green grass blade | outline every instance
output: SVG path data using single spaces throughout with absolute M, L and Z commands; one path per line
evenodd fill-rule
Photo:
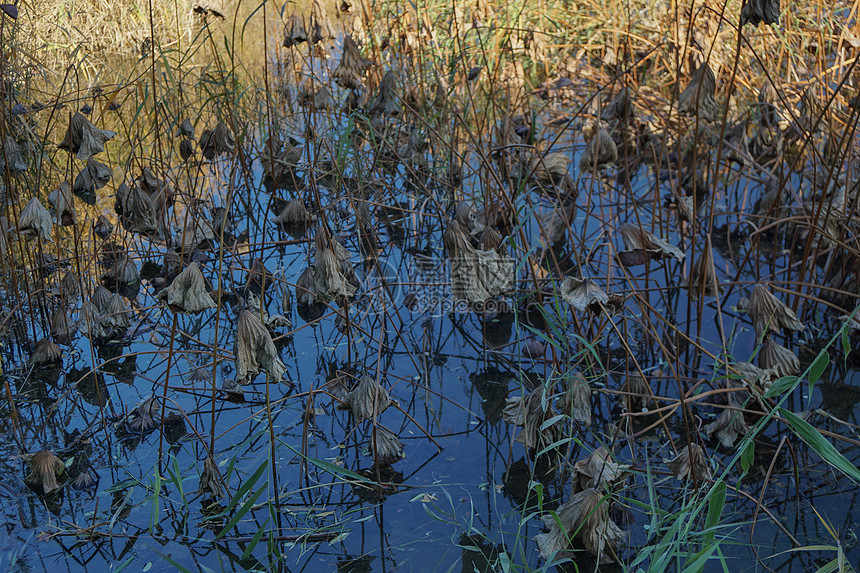
M 860 470 L 846 458 L 813 426 L 792 412 L 779 407 L 779 414 L 784 418 L 795 434 L 816 451 L 822 459 L 855 481 L 860 483 Z

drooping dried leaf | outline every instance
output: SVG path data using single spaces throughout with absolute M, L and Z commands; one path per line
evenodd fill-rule
M 614 97 L 601 112 L 601 119 L 608 122 L 619 121 L 626 121 L 628 122 L 634 118 L 634 110 L 630 96 L 630 92 L 628 88 L 624 87 Z
M 136 405 L 127 415 L 124 421 L 124 425 L 128 431 L 145 434 L 151 432 L 160 426 L 161 414 L 162 409 L 155 395 L 151 395 Z
M 513 281 L 514 273 L 514 262 L 511 258 L 504 256 L 493 250 L 485 251 L 476 249 L 466 242 L 462 244 L 463 250 L 451 258 L 452 293 L 455 299 L 462 300 L 472 303 L 483 302 L 509 289 Z
M 49 338 L 44 338 L 37 343 L 28 363 L 30 366 L 40 366 L 48 364 L 53 364 L 62 361 L 62 352 L 58 345 Z
M 53 453 L 47 450 L 43 450 L 33 454 L 29 454 L 22 456 L 29 467 L 30 472 L 24 479 L 25 483 L 35 488 L 41 488 L 43 493 L 47 494 L 60 488 L 60 484 L 67 479 L 65 465 L 62 460 Z
M 195 135 L 194 131 L 194 127 L 189 119 L 185 118 L 177 127 L 177 136 L 189 139 L 194 139 Z
M 548 424 L 546 423 L 557 415 L 548 397 L 544 395 L 544 389 L 541 385 L 519 402 L 515 399 L 507 399 L 508 404 L 503 412 L 503 418 L 507 420 L 514 420 L 514 423 L 521 421 L 522 430 L 515 440 L 532 449 L 542 450 L 546 447 L 559 441 L 563 433 L 563 426 L 560 419 Z
M 134 285 L 140 282 L 140 278 L 139 271 L 133 259 L 125 255 L 120 255 L 116 260 L 106 271 L 103 277 L 109 284 L 128 286 Z
M 355 388 L 348 394 L 347 401 L 352 412 L 357 422 L 367 419 L 372 420 L 387 409 L 393 402 L 390 397 L 387 390 L 373 378 L 369 376 L 363 376 L 359 381 Z
M 745 0 L 740 19 L 740 25 L 742 26 L 747 23 L 757 26 L 761 23 L 767 25 L 779 23 L 780 7 L 780 0 Z
M 204 461 L 204 468 L 201 474 L 198 488 L 198 492 L 202 494 L 209 494 L 216 499 L 225 496 L 217 468 L 217 465 L 213 457 L 209 456 Z
M 372 117 L 378 117 L 386 115 L 393 116 L 399 115 L 401 110 L 399 98 L 397 94 L 397 76 L 393 70 L 388 70 L 384 75 L 380 83 L 376 93 L 368 108 L 368 114 Z
M 3 146 L 0 155 L 0 172 L 5 172 L 6 167 L 13 172 L 19 172 L 27 170 L 27 150 L 16 142 L 11 136 L 7 135 L 3 141 Z
M 72 344 L 73 338 L 77 331 L 77 325 L 69 316 L 65 308 L 61 307 L 55 313 L 52 320 L 51 329 L 51 336 L 57 343 L 68 346 Z
M 682 446 L 674 458 L 665 462 L 676 478 L 683 481 L 685 478 L 694 476 L 699 480 L 705 480 L 710 479 L 711 473 L 705 453 L 698 444 L 691 444 Z
M 620 225 L 619 230 L 627 250 L 618 252 L 619 258 L 622 263 L 629 266 L 646 262 L 651 259 L 658 260 L 666 256 L 671 256 L 681 263 L 685 257 L 684 253 L 664 240 L 638 226 L 627 223 Z
M 59 187 L 49 194 L 48 198 L 48 202 L 51 207 L 51 211 L 57 224 L 63 226 L 70 226 L 76 224 L 76 212 L 74 204 L 74 197 L 68 182 L 64 180 Z
M 596 306 L 599 309 L 602 305 L 606 305 L 609 300 L 609 296 L 591 279 L 582 279 L 566 276 L 559 287 L 559 293 L 563 299 L 580 312 L 584 312 L 590 307 Z
M 213 130 L 204 130 L 200 135 L 199 145 L 205 158 L 210 160 L 221 154 L 234 152 L 235 146 L 235 140 L 232 132 L 224 122 L 219 122 Z
M 692 299 L 697 301 L 701 291 L 706 297 L 715 297 L 722 291 L 716 275 L 711 246 L 706 243 L 701 253 L 692 266 L 689 281 L 689 288 Z
M 308 266 L 297 279 L 295 287 L 297 304 L 301 306 L 308 306 L 313 304 L 316 302 L 314 292 L 314 288 L 313 283 L 316 270 L 314 266 Z
M 110 298 L 104 311 L 102 311 L 102 324 L 108 330 L 110 339 L 123 336 L 131 324 L 131 319 L 130 314 L 131 310 L 125 298 L 119 294 L 115 293 Z
M 94 291 L 90 300 L 103 314 L 106 313 L 109 305 L 113 296 L 113 293 L 102 285 L 99 285 Z
M 59 149 L 64 149 L 75 155 L 80 161 L 87 161 L 91 156 L 104 151 L 104 143 L 115 136 L 116 132 L 98 129 L 81 113 L 76 112 L 72 117 L 63 141 L 58 145 Z
M 561 413 L 569 416 L 584 427 L 590 426 L 592 422 L 591 387 L 589 383 L 580 372 L 575 372 L 565 380 L 565 389 L 558 401 L 558 407 Z
M 67 302 L 71 302 L 77 300 L 80 296 L 81 292 L 79 275 L 72 271 L 68 271 L 63 277 L 58 285 L 51 290 L 51 294 L 63 298 Z
M 591 488 L 603 492 L 614 488 L 626 475 L 629 464 L 619 464 L 613 461 L 612 457 L 606 448 L 601 446 L 587 457 L 579 460 L 574 465 L 572 477 L 574 491 L 581 491 Z
M 531 169 L 534 177 L 538 182 L 550 184 L 555 183 L 569 173 L 570 165 L 572 161 L 570 156 L 567 153 L 554 152 L 548 153 L 541 157 L 535 156 L 532 160 Z
M 722 445 L 726 448 L 733 448 L 738 437 L 746 435 L 749 429 L 744 419 L 744 414 L 740 411 L 735 409 L 737 406 L 732 394 L 729 394 L 729 407 L 724 409 L 715 421 L 705 426 L 704 430 L 707 435 L 712 438 L 716 436 Z
M 172 281 L 171 285 L 157 294 L 156 298 L 165 301 L 173 312 L 191 314 L 196 314 L 208 309 L 216 308 L 215 302 L 206 290 L 206 283 L 201 271 L 196 262 L 193 262 L 188 266 Z
M 13 4 L 0 4 L 0 10 L 13 20 L 17 20 L 19 12 L 17 6 Z
M 184 139 L 180 141 L 179 149 L 180 157 L 186 162 L 190 160 L 195 154 L 194 142 L 190 139 Z
M 122 183 L 116 191 L 115 210 L 118 215 L 123 228 L 131 232 L 152 236 L 157 236 L 162 226 L 160 213 L 152 197 L 136 183 L 129 187 L 126 183 Z
M 293 13 L 285 24 L 283 46 L 289 48 L 307 41 L 308 39 L 303 20 L 301 16 L 295 13 Z
M 312 286 L 315 302 L 327 302 L 333 300 L 347 299 L 353 296 L 358 288 L 349 281 L 344 272 L 344 265 L 349 263 L 348 259 L 344 259 L 335 254 L 335 249 L 326 248 L 321 251 L 317 250 L 317 259 L 315 267 Z M 336 240 L 331 243 L 340 245 Z
M 286 372 L 286 367 L 280 359 L 276 348 L 269 332 L 259 316 L 248 310 L 243 310 L 239 316 L 236 333 L 235 347 L 234 349 L 237 377 L 241 381 L 249 380 L 259 373 L 261 368 L 267 371 L 274 382 L 280 382 Z
M 99 309 L 91 302 L 87 300 L 83 305 L 80 311 L 79 321 L 79 325 L 81 333 L 92 341 L 108 339 L 110 335 L 110 329 L 103 323 L 103 315 Z
M 689 83 L 679 96 L 678 108 L 680 112 L 694 115 L 698 114 L 699 118 L 709 121 L 716 121 L 719 117 L 720 109 L 714 98 L 716 90 L 716 77 L 706 61 L 694 73 Z
M 625 534 L 609 517 L 609 502 L 602 493 L 592 488 L 588 488 L 574 495 L 556 511 L 556 517 L 547 514 L 541 517 L 548 532 L 535 536 L 542 558 L 549 559 L 553 556 L 562 557 L 572 557 L 575 552 L 569 540 L 575 537 L 581 540 L 586 550 L 597 556 L 600 563 L 608 563 L 615 560 L 617 547 L 624 541 Z
M 100 239 L 105 240 L 110 236 L 114 229 L 113 223 L 103 214 L 101 214 L 94 223 L 93 230 L 94 232 Z
M 791 376 L 799 374 L 800 370 L 800 362 L 798 356 L 792 351 L 768 337 L 762 345 L 759 355 L 759 363 L 762 369 L 773 371 L 777 377 Z
M 579 167 L 580 171 L 586 172 L 599 173 L 603 168 L 608 166 L 617 162 L 618 158 L 617 146 L 606 128 L 598 119 L 584 126 L 583 133 L 586 140 L 586 147 L 580 159 Z
M 783 329 L 793 331 L 802 331 L 804 326 L 791 309 L 772 294 L 764 284 L 758 283 L 754 288 L 745 306 L 751 317 L 758 337 L 762 337 L 769 332 L 778 332 Z
M 279 215 L 274 220 L 276 223 L 287 226 L 300 226 L 310 224 L 314 219 L 303 203 L 300 199 L 291 199 L 286 205 Z
M 332 76 L 336 83 L 343 88 L 358 90 L 363 84 L 362 77 L 371 64 L 370 60 L 363 58 L 357 45 L 350 35 L 344 35 L 342 55 L 339 65 L 335 69 Z
M 87 204 L 94 205 L 96 201 L 95 192 L 106 185 L 111 180 L 112 172 L 108 166 L 101 163 L 90 157 L 85 166 L 75 179 L 72 189 L 73 193 L 83 199 Z
M 334 106 L 331 94 L 325 85 L 316 85 L 312 78 L 308 78 L 299 90 L 298 99 L 300 105 L 308 108 L 311 112 L 331 110 Z
M 311 13 L 308 24 L 308 28 L 310 31 L 308 42 L 314 44 L 330 40 L 335 37 L 335 33 L 324 6 L 320 0 L 314 0 L 312 6 Z
M 18 229 L 27 241 L 37 237 L 43 242 L 48 242 L 51 238 L 51 231 L 52 225 L 50 213 L 42 204 L 37 197 L 33 197 L 20 212 L 18 220 Z
M 375 462 L 379 464 L 389 465 L 398 461 L 404 457 L 404 453 L 403 446 L 396 434 L 377 424 L 371 436 L 370 445 Z

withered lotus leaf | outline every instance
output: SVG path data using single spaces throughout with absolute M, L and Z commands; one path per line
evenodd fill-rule
M 51 216 L 49 212 L 37 197 L 33 197 L 20 212 L 18 220 L 18 229 L 27 241 L 37 237 L 46 242 L 51 239 L 51 229 L 52 227 Z
M 295 285 L 296 295 L 296 299 L 299 305 L 304 306 L 312 305 L 316 302 L 314 292 L 313 282 L 316 271 L 315 266 L 308 266 L 302 273 L 297 280 Z
M 334 106 L 331 94 L 327 87 L 323 85 L 317 86 L 311 78 L 308 78 L 299 90 L 298 98 L 299 104 L 307 108 L 311 111 L 318 111 L 331 110 Z
M 53 453 L 47 450 L 43 450 L 32 454 L 27 454 L 22 456 L 28 465 L 30 472 L 24 479 L 25 483 L 34 487 L 41 487 L 43 492 L 47 494 L 60 488 L 60 483 L 66 480 L 66 470 L 65 465 L 62 460 Z
M 103 315 L 99 309 L 91 302 L 87 301 L 83 305 L 80 311 L 79 322 L 81 333 L 92 340 L 103 340 L 109 337 L 111 333 L 110 328 L 105 325 L 103 321 Z
M 93 230 L 96 235 L 103 240 L 107 239 L 115 229 L 113 224 L 104 214 L 100 214 L 95 223 L 94 222 Z
M 122 336 L 131 325 L 130 308 L 125 299 L 121 294 L 114 293 L 111 297 L 103 313 L 102 323 L 109 332 L 109 337 Z
M 313 44 L 330 40 L 335 37 L 335 33 L 324 6 L 320 0 L 314 0 L 311 11 L 308 28 L 310 29 L 310 36 L 307 40 Z
M 391 464 L 400 460 L 404 457 L 404 453 L 403 446 L 397 435 L 384 427 L 376 425 L 371 436 L 370 445 L 373 456 L 376 462 L 382 464 Z
M 393 70 L 388 70 L 384 75 L 380 83 L 375 95 L 368 108 L 368 114 L 372 117 L 379 117 L 385 115 L 397 116 L 401 111 L 399 98 L 397 94 L 397 76 Z
M 295 13 L 293 13 L 285 24 L 284 31 L 284 37 L 283 46 L 288 48 L 302 43 L 307 41 L 308 39 L 304 24 L 302 17 Z
M 66 150 L 75 155 L 80 161 L 87 161 L 91 156 L 104 151 L 104 143 L 115 136 L 116 132 L 98 129 L 80 112 L 76 112 L 72 117 L 64 138 L 58 147 Z
M 248 381 L 259 373 L 261 368 L 267 372 L 273 381 L 280 382 L 286 372 L 286 367 L 280 359 L 276 348 L 269 332 L 259 316 L 246 309 L 240 313 L 237 326 L 235 345 L 234 349 L 237 377 L 241 381 Z
M 216 498 L 221 498 L 224 494 L 216 463 L 213 457 L 209 456 L 204 460 L 204 468 L 201 474 L 198 488 L 198 492 L 202 494 L 209 494 Z
M 196 314 L 208 309 L 216 309 L 216 304 L 206 289 L 205 280 L 197 263 L 193 262 L 188 266 L 173 280 L 170 286 L 159 292 L 155 297 L 166 302 L 171 310 L 178 313 Z
M 804 329 L 804 325 L 790 308 L 772 294 L 765 285 L 758 283 L 754 288 L 746 304 L 746 308 L 752 319 L 758 337 L 762 337 L 769 332 L 777 332 L 783 329 L 793 331 L 800 331 Z
M 107 270 L 104 275 L 105 279 L 116 284 L 123 285 L 132 285 L 137 284 L 140 280 L 139 271 L 133 259 L 125 255 L 120 255 L 112 265 Z
M 619 231 L 625 244 L 626 250 L 618 252 L 619 257 L 623 264 L 628 265 L 642 264 L 653 258 L 658 260 L 667 256 L 674 257 L 677 261 L 682 262 L 685 256 L 681 250 L 671 245 L 664 240 L 636 225 L 625 223 L 620 226 Z
M 387 409 L 393 402 L 390 397 L 388 391 L 373 378 L 369 376 L 363 376 L 359 381 L 355 388 L 348 394 L 347 401 L 354 416 L 358 422 L 366 419 L 372 420 Z
M 161 226 L 159 222 L 159 212 L 151 196 L 136 183 L 129 187 L 126 183 L 122 183 L 116 193 L 115 210 L 119 216 L 122 225 L 127 231 L 149 235 L 157 234 Z
M 711 473 L 705 453 L 698 444 L 684 444 L 679 450 L 677 455 L 673 458 L 665 462 L 676 478 L 682 480 L 688 477 L 694 477 L 699 480 L 705 480 L 710 479 Z
M 740 24 L 742 26 L 747 23 L 751 23 L 753 26 L 757 26 L 761 23 L 768 25 L 778 23 L 780 12 L 780 0 L 746 0 L 741 13 Z
M 555 515 L 542 515 L 542 520 L 549 531 L 535 537 L 542 557 L 548 559 L 555 555 L 571 557 L 575 551 L 570 542 L 574 537 L 580 539 L 587 551 L 597 556 L 600 563 L 608 563 L 614 560 L 617 547 L 625 540 L 624 532 L 609 518 L 609 500 L 600 492 L 593 488 L 588 488 L 571 496 L 569 500 L 557 509 Z
M 153 431 L 158 427 L 162 409 L 155 395 L 151 395 L 136 405 L 127 415 L 125 421 L 126 428 L 130 431 L 140 433 L 147 433 Z
M 96 287 L 90 300 L 102 313 L 106 313 L 111 301 L 113 297 L 113 293 L 102 285 Z
M 463 250 L 451 259 L 452 292 L 455 299 L 462 300 L 472 303 L 483 302 L 509 289 L 513 281 L 514 271 L 514 262 L 511 258 L 504 256 L 493 250 L 485 251 L 476 249 L 466 242 L 462 244 Z
M 582 279 L 566 276 L 559 287 L 559 293 L 563 299 L 579 312 L 584 312 L 593 305 L 599 307 L 608 303 L 609 297 L 592 279 Z
M 62 352 L 58 345 L 49 338 L 44 338 L 37 343 L 28 363 L 32 366 L 39 366 L 56 363 L 62 361 Z
M 177 136 L 189 139 L 194 139 L 195 135 L 194 131 L 194 127 L 189 119 L 185 118 L 177 127 Z
M 739 436 L 744 436 L 749 430 L 742 412 L 737 409 L 735 398 L 729 397 L 729 407 L 723 409 L 721 413 L 715 421 L 705 426 L 705 433 L 710 437 L 716 437 L 725 448 L 732 448 L 737 440 Z
M 342 57 L 339 64 L 335 69 L 332 76 L 337 84 L 343 88 L 354 89 L 359 89 L 363 84 L 362 77 L 371 64 L 370 60 L 363 58 L 357 45 L 350 35 L 345 35 L 343 43 Z
M 66 309 L 61 307 L 54 314 L 51 325 L 51 336 L 58 344 L 71 345 L 74 336 L 77 332 L 77 325 L 69 316 Z
M 679 96 L 678 108 L 680 112 L 699 116 L 702 120 L 715 121 L 719 118 L 720 109 L 714 98 L 716 90 L 716 77 L 706 61 L 694 73 L 689 83 Z
M 199 145 L 203 154 L 206 159 L 213 159 L 220 154 L 233 152 L 235 148 L 235 140 L 233 134 L 224 122 L 219 122 L 213 130 L 204 130 L 200 135 Z
M 57 224 L 64 226 L 70 226 L 76 224 L 76 212 L 74 204 L 74 197 L 70 186 L 68 182 L 64 180 L 59 187 L 49 194 L 48 201 L 50 205 Z
M 524 397 L 506 398 L 506 405 L 502 413 L 502 418 L 507 422 L 523 428 L 515 440 L 529 448 L 541 449 L 556 442 L 561 437 L 562 429 L 561 421 L 557 420 L 547 425 L 545 423 L 557 416 L 550 400 L 544 396 L 544 388 L 540 386 Z
M 597 173 L 605 167 L 615 163 L 618 158 L 617 146 L 606 128 L 598 119 L 586 125 L 583 131 L 587 143 L 584 151 L 580 159 L 579 167 L 580 171 L 587 172 Z
M 572 477 L 574 491 L 580 491 L 592 488 L 598 491 L 605 491 L 612 488 L 625 477 L 630 464 L 621 464 L 614 462 L 611 455 L 605 447 L 601 446 L 585 458 L 578 460 L 574 465 Z
M 784 346 L 776 342 L 769 337 L 762 345 L 759 355 L 759 364 L 764 369 L 773 371 L 777 377 L 791 376 L 796 375 L 800 372 L 800 362 L 798 356 L 793 352 Z
M 356 286 L 350 283 L 343 271 L 342 260 L 338 258 L 333 249 L 327 248 L 318 254 L 314 272 L 313 291 L 316 302 L 324 302 L 352 297 L 356 291 Z
M 536 156 L 532 158 L 531 165 L 532 176 L 539 182 L 552 183 L 558 181 L 563 177 L 569 173 L 569 168 L 572 160 L 567 153 L 553 152 L 540 156 Z
M 575 372 L 564 381 L 565 389 L 558 401 L 558 408 L 562 414 L 569 415 L 571 419 L 581 424 L 586 427 L 591 425 L 592 420 L 591 387 L 589 383 L 580 372 Z
M 710 246 L 706 244 L 696 260 L 692 265 L 689 280 L 689 288 L 692 299 L 697 301 L 700 292 L 707 297 L 714 297 L 718 295 L 721 289 L 720 285 L 717 279 L 715 267 L 712 254 L 712 250 Z
M 18 144 L 13 137 L 8 135 L 4 138 L 2 150 L 0 150 L 0 172 L 4 172 L 7 167 L 10 171 L 15 172 L 25 171 L 27 168 L 26 154 L 27 150 Z
M 279 224 L 292 226 L 303 225 L 307 225 L 313 221 L 313 217 L 300 199 L 291 199 L 286 205 L 274 221 Z
M 60 282 L 51 292 L 56 296 L 63 298 L 67 301 L 73 301 L 80 297 L 81 291 L 80 284 L 81 284 L 79 276 L 74 271 L 68 271 L 63 277 Z
M 72 191 L 76 194 L 88 197 L 95 193 L 95 191 L 105 186 L 110 180 L 112 176 L 112 171 L 108 166 L 99 162 L 92 158 L 89 158 L 86 165 L 77 176 L 72 187 Z M 92 201 L 86 201 L 90 204 L 95 204 L 95 197 L 92 197 Z

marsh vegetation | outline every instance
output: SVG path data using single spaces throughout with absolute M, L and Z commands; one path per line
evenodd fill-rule
M 508 3 L 375 0 L 296 3 L 149 2 L 0 5 L 0 216 L 1 508 L 6 522 L 0 561 L 7 570 L 68 570 L 482 571 L 853 571 L 857 563 L 858 358 L 860 271 L 857 117 L 860 112 L 857 5 L 845 2 L 782 5 L 771 0 L 666 2 L 538 0 Z

